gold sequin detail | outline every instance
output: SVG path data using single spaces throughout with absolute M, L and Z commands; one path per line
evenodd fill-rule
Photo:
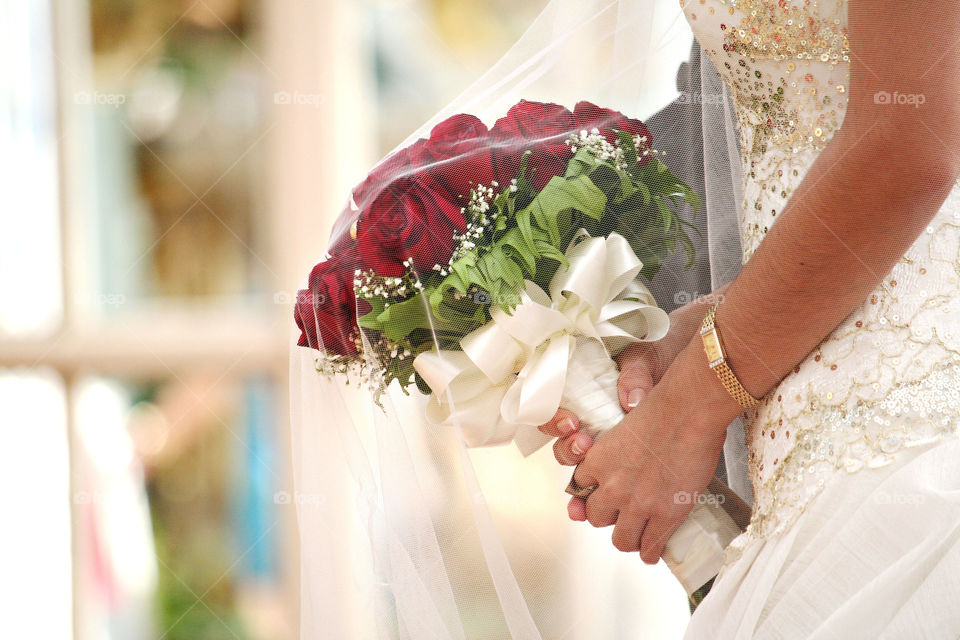
M 798 517 L 812 498 L 837 475 L 890 464 L 897 452 L 903 449 L 933 442 L 958 433 L 960 405 L 960 355 L 931 371 L 915 382 L 897 385 L 880 398 L 842 406 L 826 405 L 813 398 L 797 421 L 803 424 L 786 454 L 773 457 L 774 466 L 766 467 L 763 456 L 751 449 L 749 461 L 754 474 L 767 476 L 764 481 L 754 483 L 754 512 L 746 534 L 735 541 L 726 553 L 726 564 L 735 561 L 749 541 L 782 532 Z
M 888 463 L 901 448 L 941 438 L 960 430 L 960 179 L 934 219 L 878 287 L 799 365 L 757 407 L 745 414 L 750 473 L 754 489 L 754 519 L 745 535 L 730 546 L 731 559 L 750 541 L 787 529 L 824 485 L 837 476 Z M 849 46 L 847 36 L 847 0 L 706 0 L 718 9 L 715 16 L 700 10 L 693 30 L 732 94 L 736 108 L 743 176 L 740 219 L 744 263 L 751 257 L 820 153 L 841 126 L 849 92 Z
M 728 8 L 730 15 L 735 15 L 739 21 L 737 25 L 719 24 L 719 47 L 698 33 L 706 51 L 717 66 L 732 91 L 741 127 L 753 129 L 747 152 L 751 155 L 764 152 L 768 144 L 788 147 L 796 151 L 806 148 L 823 148 L 841 123 L 846 104 L 843 87 L 846 82 L 849 64 L 849 45 L 846 27 L 846 2 L 806 2 L 793 4 L 784 0 L 711 0 Z

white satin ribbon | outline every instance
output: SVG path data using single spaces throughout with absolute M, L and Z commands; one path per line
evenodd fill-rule
M 550 440 L 535 428 L 552 418 L 560 404 L 575 336 L 581 335 L 601 340 L 612 356 L 630 343 L 659 340 L 669 329 L 669 318 L 637 278 L 642 265 L 625 238 L 615 232 L 608 237 L 593 238 L 581 230 L 565 254 L 570 265 L 560 267 L 549 284 L 549 294 L 528 280 L 517 305 L 510 315 L 494 306 L 490 322 L 462 338 L 460 351 L 444 350 L 421 353 L 413 365 L 432 390 L 426 411 L 427 419 L 435 425 L 460 426 L 468 446 L 492 446 L 514 441 L 526 456 Z

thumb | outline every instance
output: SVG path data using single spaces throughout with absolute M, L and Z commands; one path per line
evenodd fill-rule
M 635 360 L 628 363 L 621 371 L 618 383 L 618 393 L 621 405 L 624 411 L 629 411 L 637 406 L 653 387 L 653 380 L 650 368 L 644 360 Z

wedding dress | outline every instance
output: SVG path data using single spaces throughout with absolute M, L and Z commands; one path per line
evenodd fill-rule
M 687 638 L 960 638 L 960 446 L 956 437 L 960 408 L 960 182 L 927 228 L 874 292 L 747 416 L 745 422 L 755 509 L 750 526 L 726 551 L 726 565 L 688 626 Z M 689 0 L 683 9 L 696 37 L 733 95 L 739 129 L 743 184 L 740 226 L 744 263 L 750 258 L 815 160 L 844 120 L 849 72 L 846 1 Z M 876 100 L 897 101 L 897 95 L 878 94 Z

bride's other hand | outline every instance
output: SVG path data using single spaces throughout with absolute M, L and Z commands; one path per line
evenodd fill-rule
M 653 343 L 640 343 L 627 348 L 617 359 L 620 370 L 618 389 L 621 406 L 627 412 L 638 405 L 655 384 L 655 377 L 663 357 Z M 593 443 L 591 436 L 580 430 L 580 422 L 578 416 L 565 409 L 559 409 L 553 418 L 539 428 L 544 434 L 557 438 L 554 444 L 554 454 L 558 462 L 563 465 L 572 466 L 580 463 Z
M 714 293 L 691 302 L 670 313 L 671 327 L 667 336 L 655 343 L 638 343 L 628 346 L 617 358 L 620 375 L 618 382 L 619 400 L 624 411 L 628 412 L 636 406 L 662 377 L 669 366 L 699 328 L 705 314 L 714 300 L 727 289 L 724 285 Z M 557 439 L 554 445 L 554 454 L 560 464 L 570 466 L 581 463 L 594 440 L 580 429 L 579 417 L 561 408 L 550 421 L 539 427 L 542 432 Z M 575 512 L 580 513 L 583 509 L 583 501 L 575 497 L 571 502 L 571 509 L 579 502 Z M 585 520 L 585 516 L 575 519 Z
M 621 423 L 598 438 L 574 474 L 578 486 L 597 486 L 583 507 L 572 504 L 568 510 L 573 520 L 588 520 L 595 528 L 617 524 L 612 537 L 614 546 L 621 551 L 640 551 L 642 559 L 649 564 L 657 562 L 670 535 L 691 511 L 695 494 L 704 490 L 714 473 L 723 444 L 727 425 L 742 409 L 719 383 L 706 361 L 702 348 L 691 342 L 648 395 Z

